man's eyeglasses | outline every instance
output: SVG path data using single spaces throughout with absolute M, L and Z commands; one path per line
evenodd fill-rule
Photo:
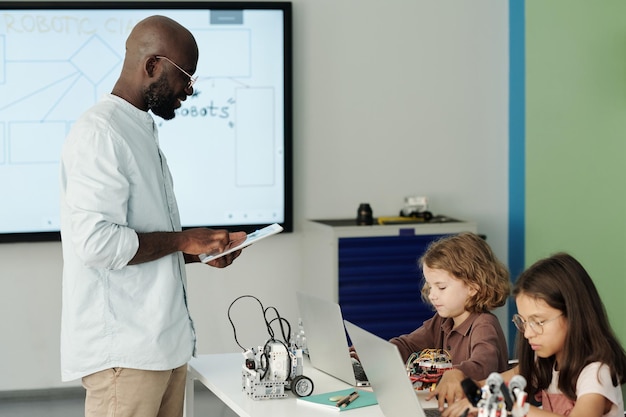
M 195 83 L 196 82 L 198 77 L 194 77 L 174 62 L 170 59 L 164 56 L 154 56 L 158 59 L 164 59 L 171 63 L 173 65 L 179 70 L 189 77 L 189 81 L 186 87 L 186 89 L 190 89 Z
M 547 323 L 555 320 L 562 316 L 562 313 L 553 318 L 547 320 L 539 321 L 534 319 L 524 320 L 519 314 L 515 314 L 512 319 L 512 321 L 520 332 L 524 333 L 527 324 L 536 334 L 542 335 L 544 331 L 544 325 Z

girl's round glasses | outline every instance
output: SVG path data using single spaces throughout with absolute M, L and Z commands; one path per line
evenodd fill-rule
M 553 321 L 562 316 L 562 313 L 553 318 L 541 321 L 534 319 L 525 320 L 518 314 L 514 314 L 512 320 L 512 321 L 520 332 L 525 332 L 526 324 L 536 333 L 541 335 L 544 331 L 544 325 L 549 322 Z

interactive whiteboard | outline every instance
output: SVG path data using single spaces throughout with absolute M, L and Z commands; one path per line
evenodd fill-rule
M 55 236 L 59 229 L 59 160 L 62 144 L 73 122 L 103 95 L 110 92 L 121 70 L 126 39 L 136 23 L 149 15 L 160 14 L 173 18 L 192 31 L 198 43 L 200 53 L 194 94 L 185 101 L 173 120 L 166 121 L 154 116 L 159 128 L 160 143 L 173 175 L 183 226 L 217 226 L 252 231 L 260 225 L 279 223 L 289 232 L 291 228 L 291 3 L 131 2 L 74 2 L 68 3 L 14 2 L 0 4 L 0 188 L 0 240 L 35 240 L 33 233 L 48 237 Z

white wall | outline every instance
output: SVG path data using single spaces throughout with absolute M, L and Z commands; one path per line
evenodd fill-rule
M 499 0 L 475 0 L 471 2 L 415 0 L 294 0 L 294 151 L 296 228 L 293 234 L 282 234 L 249 248 L 231 267 L 221 271 L 201 265 L 188 266 L 191 307 L 199 337 L 199 353 L 238 351 L 226 314 L 229 304 L 239 295 L 250 294 L 260 298 L 265 306 L 274 306 L 295 325 L 298 311 L 293 294 L 303 268 L 302 223 L 307 219 L 355 217 L 358 203 L 370 202 L 376 216 L 397 215 L 405 195 L 428 195 L 433 213 L 476 221 L 501 260 L 507 260 L 508 112 L 508 4 Z M 58 357 L 62 258 L 59 243 L 0 244 L 0 391 L 59 387 L 80 383 L 61 384 Z M 233 306 L 233 317 L 242 346 L 261 344 L 266 338 L 257 304 L 244 299 Z

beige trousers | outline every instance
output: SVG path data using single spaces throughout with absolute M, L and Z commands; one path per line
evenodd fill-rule
M 166 371 L 148 371 L 129 368 L 114 368 L 105 370 L 83 377 L 82 384 L 86 390 L 85 417 L 182 417 L 184 400 L 187 364 L 175 369 Z

